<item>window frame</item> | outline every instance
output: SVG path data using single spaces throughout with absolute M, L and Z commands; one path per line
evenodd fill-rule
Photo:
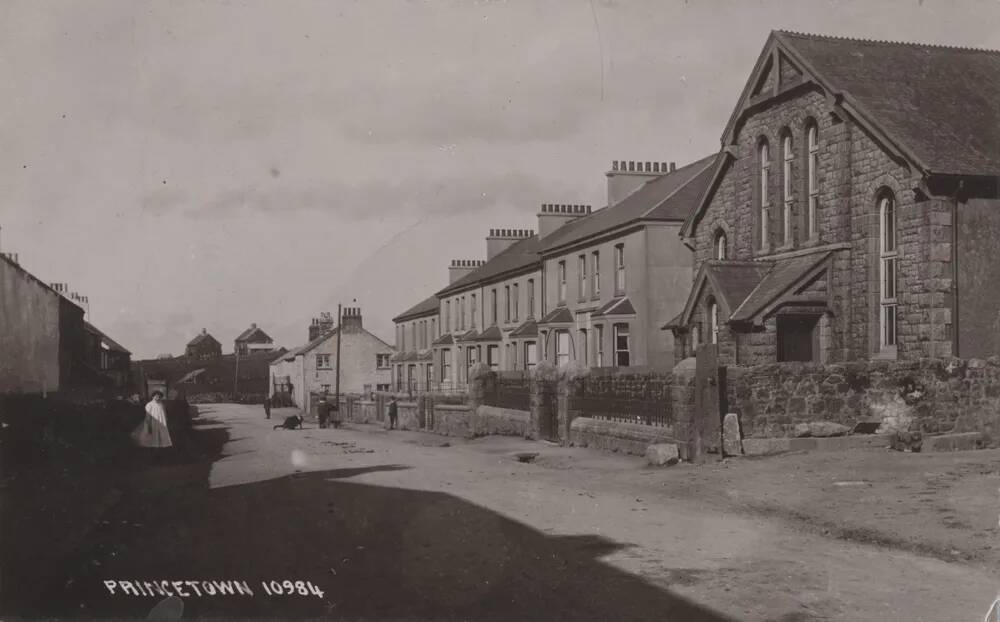
M 512 321 L 516 322 L 519 321 L 519 284 L 515 282 L 512 286 L 513 315 Z
M 509 284 L 504 286 L 505 300 L 505 317 L 504 319 L 505 323 L 509 323 L 511 320 L 511 289 Z
M 558 329 L 554 331 L 555 337 L 555 363 L 556 367 L 562 367 L 564 364 L 568 364 L 570 355 L 571 339 L 570 331 L 566 329 Z M 565 337 L 565 353 L 561 349 L 561 342 L 563 337 Z
M 806 125 L 807 143 L 807 177 L 806 181 L 807 189 L 807 237 L 811 240 L 818 238 L 818 227 L 817 218 L 819 195 L 819 182 L 818 178 L 819 158 L 819 145 L 818 126 L 815 120 L 810 120 Z
M 533 370 L 537 363 L 537 342 L 533 340 L 526 340 L 524 343 L 524 369 L 528 371 Z M 531 356 L 533 350 L 534 356 Z
M 715 259 L 724 261 L 728 259 L 728 242 L 726 233 L 723 229 L 719 229 L 716 233 L 714 244 L 714 251 Z
M 600 250 L 596 250 L 591 253 L 592 266 L 591 283 L 592 298 L 599 298 L 601 294 L 600 273 Z
M 534 317 L 535 305 L 535 281 L 533 278 L 527 280 L 528 294 L 528 317 Z
M 557 276 L 559 303 L 565 303 L 567 286 L 566 279 L 567 278 L 566 271 L 566 264 L 565 260 L 560 260 L 557 265 Z
M 631 342 L 630 325 L 627 323 L 617 323 L 613 325 L 613 337 L 614 359 L 615 367 L 630 367 L 631 361 Z M 625 337 L 625 349 L 621 348 L 619 338 Z M 622 355 L 624 355 L 624 364 L 622 364 Z
M 594 342 L 595 344 L 595 367 L 604 367 L 603 328 L 605 327 L 601 324 L 596 324 L 594 328 L 595 332 Z
M 760 237 L 760 248 L 764 250 L 769 249 L 770 222 L 770 201 L 769 188 L 770 166 L 770 153 L 768 140 L 762 137 L 758 144 L 757 150 L 758 164 L 758 175 L 759 179 L 758 190 L 759 195 L 758 200 L 758 230 Z
M 587 259 L 586 254 L 580 254 L 578 257 L 578 300 L 583 302 L 586 298 L 587 294 Z
M 718 345 L 719 325 L 719 309 L 717 301 L 713 298 L 709 298 L 707 306 L 707 313 L 709 322 L 710 336 L 710 343 Z
M 794 196 L 792 181 L 793 175 L 794 145 L 791 133 L 787 128 L 782 135 L 782 241 L 781 246 L 788 246 L 793 243 L 792 234 L 792 216 Z
M 331 355 L 329 354 L 317 353 L 315 356 L 315 364 L 317 370 L 329 370 L 333 369 L 331 363 Z M 322 362 L 325 361 L 325 364 Z
M 894 353 L 898 346 L 898 262 L 899 258 L 898 237 L 898 208 L 893 192 L 884 191 L 879 195 L 878 204 L 879 230 L 879 287 L 880 313 L 879 326 L 880 330 L 879 347 L 881 352 Z
M 624 243 L 619 243 L 614 246 L 615 272 L 615 295 L 624 295 L 626 286 L 626 272 L 624 248 Z

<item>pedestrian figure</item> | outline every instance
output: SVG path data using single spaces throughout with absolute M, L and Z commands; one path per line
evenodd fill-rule
M 317 411 L 320 428 L 325 428 L 330 412 L 330 404 L 327 402 L 325 397 L 321 397 L 317 407 Z
M 152 398 L 145 408 L 146 414 L 144 420 L 132 433 L 132 438 L 137 445 L 148 448 L 161 449 L 171 448 L 173 445 L 168 428 L 167 415 L 163 401 L 163 392 L 156 391 L 152 394 Z
M 263 403 L 264 409 L 266 415 L 266 419 L 271 419 L 271 414 L 272 400 L 270 396 L 266 396 Z
M 390 426 L 390 429 L 395 429 L 397 421 L 398 415 L 397 399 L 393 397 L 388 406 L 388 414 Z

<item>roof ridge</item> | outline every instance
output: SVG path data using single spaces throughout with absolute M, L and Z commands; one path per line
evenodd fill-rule
M 703 173 L 714 165 L 718 157 L 718 153 L 714 153 L 690 163 L 673 172 L 677 172 L 694 166 L 700 162 L 706 162 L 702 168 L 683 183 L 679 184 L 672 192 L 641 214 L 640 218 L 644 218 L 665 203 L 690 184 Z
M 991 48 L 915 42 L 916 41 L 902 41 L 830 35 L 784 30 L 773 31 L 780 35 L 788 35 L 794 37 L 853 42 L 870 44 L 889 45 L 941 49 L 971 52 L 983 52 L 993 54 L 1000 54 L 1000 50 Z

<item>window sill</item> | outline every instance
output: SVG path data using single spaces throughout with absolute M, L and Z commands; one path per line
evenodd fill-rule
M 871 360 L 875 361 L 878 360 L 884 360 L 891 361 L 898 360 L 898 351 L 894 346 L 892 349 L 888 349 L 880 351 L 875 353 L 871 356 Z

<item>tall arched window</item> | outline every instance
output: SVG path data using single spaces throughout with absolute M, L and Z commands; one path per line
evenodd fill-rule
M 782 245 L 786 245 L 792 243 L 791 220 L 793 195 L 792 190 L 792 164 L 794 156 L 792 146 L 792 139 L 790 134 L 786 133 L 782 139 L 782 157 L 783 161 L 782 176 L 783 185 L 782 190 Z
M 769 183 L 769 170 L 770 166 L 768 142 L 764 138 L 759 145 L 760 187 L 760 234 L 761 246 L 766 248 L 768 244 L 770 208 L 770 199 L 768 191 Z
M 715 238 L 714 251 L 715 259 L 720 260 L 726 260 L 728 256 L 726 233 L 721 229 L 717 231 Z
M 897 343 L 897 269 L 898 253 L 896 235 L 896 213 L 894 196 L 886 190 L 879 199 L 880 242 L 880 326 L 882 350 L 894 351 Z
M 714 344 L 718 344 L 719 322 L 719 312 L 717 302 L 713 299 L 709 299 L 708 310 L 710 333 L 710 343 Z
M 818 129 L 815 122 L 810 122 L 807 131 L 808 157 L 807 161 L 808 197 L 807 218 L 808 234 L 809 239 L 814 239 L 818 233 L 817 217 L 818 197 L 818 157 L 819 153 L 818 140 Z

